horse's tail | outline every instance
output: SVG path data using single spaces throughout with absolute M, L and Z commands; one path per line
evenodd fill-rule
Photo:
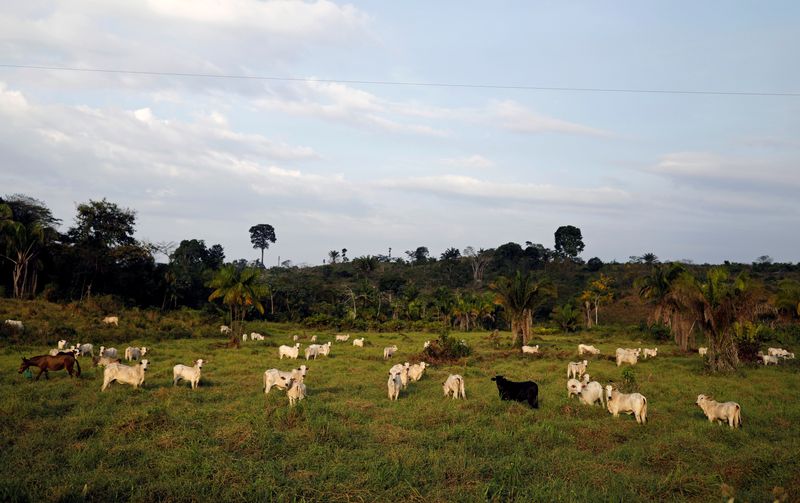
M 78 359 L 73 357 L 75 363 L 77 367 L 76 374 L 77 378 L 81 376 L 81 368 Z

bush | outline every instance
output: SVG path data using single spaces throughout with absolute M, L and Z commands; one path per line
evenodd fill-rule
M 649 325 L 643 321 L 639 324 L 639 331 L 646 337 L 648 337 L 658 342 L 668 341 L 672 339 L 672 335 L 670 327 L 662 323 L 656 323 Z
M 431 342 L 431 344 L 423 350 L 423 354 L 432 360 L 439 361 L 456 360 L 468 356 L 472 353 L 472 349 L 463 339 L 459 340 L 449 336 L 449 330 L 441 330 L 439 338 Z
M 638 385 L 635 374 L 634 370 L 630 367 L 625 367 L 621 373 L 623 381 L 620 388 L 622 392 L 626 393 L 630 393 L 638 391 Z
M 733 324 L 733 338 L 736 345 L 739 357 L 741 361 L 756 362 L 758 359 L 757 352 L 759 352 L 762 345 L 767 339 L 768 330 L 765 326 L 748 322 Z

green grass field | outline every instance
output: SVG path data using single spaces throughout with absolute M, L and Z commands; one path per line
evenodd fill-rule
M 16 373 L 21 355 L 46 354 L 47 346 L 4 345 L 0 351 L 0 501 L 69 501 L 73 500 L 196 501 L 723 501 L 723 484 L 741 501 L 772 501 L 774 487 L 784 488 L 790 501 L 800 499 L 800 366 L 793 362 L 782 367 L 746 367 L 738 375 L 707 376 L 699 356 L 678 354 L 672 346 L 660 344 L 657 359 L 641 361 L 634 369 L 640 392 L 649 399 L 649 424 L 639 427 L 631 415 L 614 418 L 599 406 L 588 407 L 566 398 L 566 362 L 577 359 L 577 342 L 592 342 L 608 356 L 619 346 L 649 346 L 621 333 L 587 333 L 574 336 L 544 336 L 541 357 L 525 357 L 509 349 L 493 349 L 485 333 L 452 334 L 467 341 L 476 350 L 459 365 L 433 365 L 420 382 L 410 384 L 395 403 L 386 399 L 387 370 L 393 362 L 416 361 L 428 334 L 364 334 L 369 345 L 363 349 L 335 342 L 330 357 L 308 362 L 308 397 L 292 410 L 283 391 L 262 392 L 262 374 L 268 368 L 290 369 L 301 362 L 278 359 L 277 344 L 290 344 L 290 328 L 272 325 L 267 342 L 249 342 L 239 350 L 222 348 L 220 337 L 168 341 L 132 340 L 129 345 L 149 345 L 151 366 L 142 390 L 116 384 L 101 394 L 102 373 L 82 358 L 83 377 L 71 380 L 63 370 L 35 383 Z M 710 424 L 694 402 L 699 392 L 741 403 L 745 427 L 741 430 Z M 540 410 L 514 402 L 501 402 L 491 378 L 496 372 L 514 380 L 533 379 L 540 385 Z M 172 366 L 205 358 L 201 386 L 193 392 L 187 385 L 171 387 Z M 594 380 L 621 382 L 621 369 L 603 356 L 590 359 L 589 372 Z M 450 372 L 465 376 L 467 401 L 443 399 L 441 384 Z M 382 360 L 382 347 L 395 343 L 401 348 L 389 364 Z M 320 343 L 334 338 L 320 333 Z M 115 343 L 121 354 L 128 344 Z

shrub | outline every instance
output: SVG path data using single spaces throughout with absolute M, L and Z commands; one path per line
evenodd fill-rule
M 622 375 L 623 381 L 621 387 L 621 391 L 626 393 L 630 393 L 638 391 L 638 385 L 635 374 L 634 370 L 630 367 L 623 368 Z
M 757 355 L 763 343 L 767 340 L 767 330 L 765 326 L 748 322 L 733 324 L 733 338 L 736 345 L 739 357 L 742 361 L 754 362 L 759 359 Z
M 423 354 L 432 360 L 439 361 L 455 360 L 464 357 L 469 356 L 472 352 L 472 348 L 463 339 L 459 340 L 449 336 L 449 332 L 446 328 L 440 331 L 439 338 L 431 342 L 431 344 L 423 350 Z
M 649 325 L 643 321 L 639 324 L 639 331 L 646 337 L 648 337 L 658 342 L 668 341 L 672 339 L 672 335 L 670 327 L 662 323 L 656 323 Z

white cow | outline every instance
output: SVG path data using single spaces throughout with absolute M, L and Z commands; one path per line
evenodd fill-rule
M 737 402 L 727 402 L 721 403 L 715 401 L 701 393 L 697 398 L 696 404 L 700 407 L 708 418 L 710 422 L 717 422 L 721 423 L 726 422 L 732 428 L 742 427 L 741 408 Z
M 112 358 L 118 358 L 118 352 L 116 348 L 106 348 L 103 346 L 101 346 L 99 354 L 101 355 L 99 356 L 106 356 Z
M 409 380 L 409 375 L 410 363 L 406 362 L 403 364 L 396 364 L 390 368 L 389 373 L 392 374 L 396 374 L 400 375 L 401 381 L 403 388 L 407 387 Z
M 353 346 L 362 347 L 364 347 L 364 337 L 360 338 L 358 338 L 353 340 Z
M 280 345 L 279 350 L 279 359 L 283 359 L 284 355 L 289 358 L 297 359 L 299 355 L 300 344 L 298 342 L 293 346 Z
M 23 322 L 19 320 L 5 319 L 4 324 L 12 328 L 20 331 L 24 330 Z
M 464 380 L 462 376 L 457 374 L 453 375 L 451 374 L 443 384 L 443 390 L 445 398 L 452 393 L 453 399 L 466 398 L 465 393 Z
M 602 385 L 596 381 L 591 381 L 590 375 L 587 373 L 583 375 L 583 381 L 581 384 L 581 389 L 579 395 L 581 402 L 587 405 L 594 405 L 599 400 L 601 407 L 604 405 L 603 399 L 604 395 L 604 390 Z
M 770 364 L 773 364 L 777 366 L 779 363 L 779 357 L 775 356 L 760 354 L 759 355 L 762 359 L 764 365 L 766 366 Z
M 108 325 L 112 324 L 116 326 L 118 326 L 119 318 L 118 316 L 108 316 L 104 318 L 103 318 L 102 322 Z
M 628 363 L 632 365 L 636 365 L 638 361 L 638 353 L 633 350 L 624 350 L 620 351 L 618 348 L 616 355 L 616 363 L 618 367 L 624 363 Z
M 383 357 L 385 359 L 391 358 L 393 355 L 398 349 L 399 348 L 395 345 L 392 346 L 384 348 Z
M 247 341 L 248 335 L 246 334 L 242 334 L 242 341 L 245 342 Z
M 346 342 L 349 338 L 350 335 L 348 334 L 337 334 L 335 337 L 335 341 L 340 342 Z
M 177 385 L 181 379 L 188 381 L 190 384 L 192 389 L 195 389 L 199 384 L 202 366 L 204 362 L 202 359 L 197 359 L 193 367 L 189 367 L 181 364 L 175 365 L 173 369 L 173 386 Z
M 62 339 L 63 340 L 59 340 L 57 346 L 58 349 L 64 349 L 67 345 L 67 341 Z
M 290 379 L 287 391 L 287 396 L 289 400 L 290 407 L 293 407 L 298 401 L 303 400 L 306 396 L 306 386 L 302 380 Z
M 127 347 L 124 354 L 126 360 L 129 361 L 134 360 L 138 360 L 145 356 L 147 352 L 147 347 Z
M 522 348 L 522 353 L 525 354 L 538 354 L 539 352 L 539 345 L 533 346 L 523 345 Z
M 588 360 L 584 360 L 581 362 L 569 362 L 567 376 L 568 378 L 572 377 L 579 378 L 585 373 L 588 365 Z
M 299 336 L 297 335 L 293 335 L 293 342 L 297 342 L 299 340 Z
M 311 344 L 306 348 L 305 353 L 305 359 L 308 360 L 312 357 L 316 360 L 317 357 L 319 353 L 320 345 L 316 344 Z
M 81 344 L 79 343 L 75 346 L 77 347 L 79 351 L 78 356 L 84 356 L 89 355 L 93 357 L 94 355 L 93 349 L 93 345 L 89 343 Z
M 708 348 L 706 347 L 699 347 L 698 350 L 699 355 L 703 356 L 707 355 Z
M 317 336 L 315 335 L 313 335 L 310 340 L 311 343 L 312 341 L 312 343 L 317 341 Z
M 399 396 L 400 391 L 402 387 L 402 383 L 400 374 L 394 374 L 390 373 L 387 383 L 388 395 L 389 400 L 397 400 Z
M 262 341 L 264 340 L 264 336 L 260 334 L 255 332 L 251 332 L 250 337 L 251 340 L 256 341 Z
M 423 345 L 423 350 L 427 349 L 430 345 L 430 340 L 426 340 Z
M 286 389 L 292 379 L 302 382 L 307 374 L 307 367 L 303 365 L 288 372 L 281 371 L 273 368 L 264 372 L 264 391 L 267 395 L 273 386 L 282 389 Z
M 139 364 L 131 367 L 118 363 L 112 363 L 107 365 L 104 370 L 104 380 L 100 391 L 105 391 L 112 381 L 116 381 L 123 384 L 130 384 L 136 389 L 143 384 L 145 377 L 145 372 L 149 364 L 148 359 L 142 359 Z
M 318 350 L 318 354 L 324 356 L 329 356 L 332 343 L 330 341 L 326 343 L 321 345 L 320 345 Z
M 419 381 L 423 375 L 426 368 L 430 365 L 425 362 L 421 362 L 416 364 L 409 367 L 408 372 L 409 379 L 414 382 Z
M 658 349 L 657 347 L 653 349 L 644 348 L 643 351 L 644 358 L 646 359 L 649 357 L 656 357 L 657 355 Z
M 600 354 L 600 350 L 594 347 L 593 345 L 579 344 L 578 347 L 578 351 L 579 355 L 582 355 L 587 353 L 590 354 L 596 355 Z
M 231 332 L 231 328 L 229 326 L 225 325 L 221 325 L 220 328 L 220 332 L 223 334 L 227 334 Z
M 606 397 L 607 409 L 614 417 L 618 417 L 619 413 L 634 414 L 638 424 L 646 424 L 647 414 L 647 401 L 645 397 L 639 393 L 625 394 L 621 393 L 610 385 L 606 385 Z

